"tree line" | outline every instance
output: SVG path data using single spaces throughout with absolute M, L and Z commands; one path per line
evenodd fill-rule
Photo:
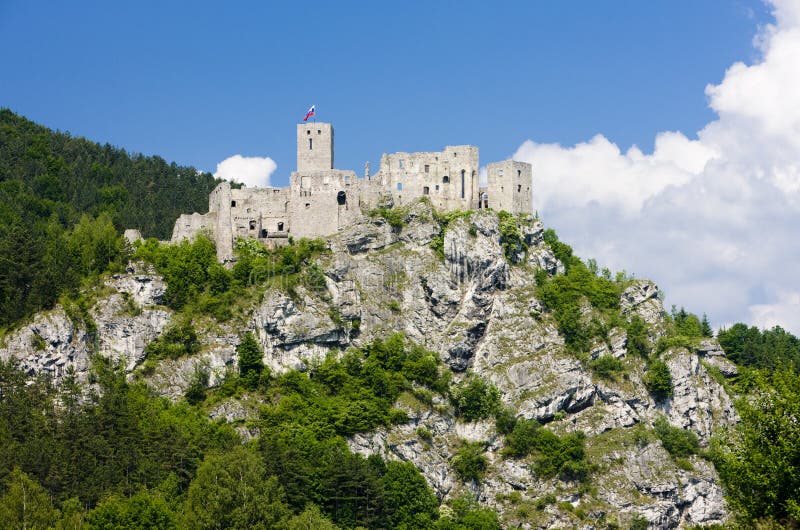
M 167 162 L 160 157 L 132 154 L 108 144 L 103 145 L 40 126 L 7 109 L 0 109 L 0 329 L 32 313 L 52 306 L 61 294 L 75 290 L 85 278 L 105 268 L 119 256 L 121 241 L 110 236 L 127 228 L 139 228 L 145 237 L 169 239 L 174 221 L 183 212 L 206 211 L 208 194 L 218 182 L 211 174 L 199 172 L 194 168 Z

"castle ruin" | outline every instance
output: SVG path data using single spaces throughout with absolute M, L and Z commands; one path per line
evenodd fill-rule
M 334 132 L 331 124 L 311 122 L 297 124 L 297 170 L 292 173 L 288 187 L 248 188 L 232 189 L 229 182 L 221 182 L 209 195 L 209 211 L 205 214 L 182 214 L 175 223 L 171 242 L 193 237 L 202 232 L 208 234 L 216 243 L 218 258 L 224 262 L 233 259 L 233 245 L 237 237 L 255 238 L 270 246 L 284 244 L 289 237 L 317 237 L 330 235 L 362 218 L 366 210 L 385 205 L 399 206 L 425 196 L 439 211 L 447 211 L 489 208 L 520 214 L 532 214 L 532 166 L 527 163 L 509 160 L 487 164 L 487 186 L 479 186 L 479 161 L 478 148 L 474 146 L 447 146 L 440 152 L 395 153 L 382 155 L 379 172 L 370 176 L 368 163 L 363 178 L 359 178 L 354 171 L 334 169 Z

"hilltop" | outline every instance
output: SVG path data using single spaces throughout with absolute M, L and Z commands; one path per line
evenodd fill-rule
M 713 430 L 738 420 L 731 399 L 717 375 L 734 376 L 738 371 L 711 337 L 669 342 L 674 325 L 662 306 L 653 282 L 592 273 L 532 217 L 509 217 L 486 211 L 440 217 L 424 200 L 402 211 L 394 226 L 381 217 L 367 219 L 323 243 L 309 246 L 297 271 L 273 271 L 260 280 L 252 276 L 261 259 L 274 264 L 276 255 L 241 252 L 241 260 L 230 273 L 234 279 L 248 271 L 246 285 L 222 314 L 214 304 L 199 306 L 200 292 L 178 303 L 166 261 L 154 256 L 154 242 L 139 255 L 149 256 L 169 279 L 143 264 L 107 278 L 79 322 L 62 308 L 37 316 L 31 324 L 8 336 L 0 357 L 18 356 L 27 373 L 50 373 L 57 381 L 73 370 L 78 381 L 90 381 L 93 356 L 116 360 L 134 380 L 175 401 L 200 391 L 199 405 L 213 418 L 223 418 L 245 439 L 262 439 L 271 429 L 270 417 L 287 407 L 273 392 L 291 378 L 325 383 L 331 395 L 350 395 L 351 404 L 334 405 L 331 414 L 344 414 L 332 427 L 354 453 L 414 464 L 444 507 L 466 496 L 499 513 L 503 526 L 542 527 L 627 525 L 643 519 L 663 529 L 686 524 L 724 523 L 730 515 L 714 465 L 696 454 L 708 445 Z M 354 351 L 372 355 L 377 342 L 397 340 L 430 351 L 428 374 L 366 393 L 349 394 L 347 361 Z M 229 389 L 241 370 L 243 337 L 253 338 L 268 379 L 237 391 Z M 673 429 L 688 436 L 688 450 L 669 451 Z M 391 398 L 382 413 L 371 400 Z M 203 243 L 182 243 L 185 253 Z M 190 335 L 194 346 L 183 348 Z M 209 266 L 215 261 L 211 246 Z
M 198 210 L 218 183 L 209 175 L 44 129 L 2 110 L 2 251 L 3 329 L 0 344 L 0 526 L 76 528 L 390 528 L 427 529 L 564 528 L 791 527 L 797 523 L 800 481 L 797 468 L 800 340 L 781 329 L 760 330 L 740 324 L 713 333 L 706 319 L 676 307 L 666 312 L 656 283 L 599 268 L 593 260 L 584 261 L 530 213 L 436 207 L 428 196 L 362 210 L 332 235 L 316 239 L 285 237 L 279 246 L 252 236 L 247 222 L 220 264 L 214 240 L 200 233 L 173 244 L 159 243 L 180 211 Z M 148 196 L 140 178 L 148 173 L 174 191 L 194 181 L 199 192 L 181 204 L 157 203 L 136 213 L 136 202 Z M 99 150 L 120 163 L 108 162 L 106 174 L 120 201 L 107 203 L 92 173 L 81 173 Z M 119 232 L 127 226 L 142 226 L 148 239 L 129 244 Z

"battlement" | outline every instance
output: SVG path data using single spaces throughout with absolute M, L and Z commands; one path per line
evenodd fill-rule
M 368 163 L 365 178 L 358 178 L 354 171 L 334 169 L 334 135 L 332 124 L 311 122 L 297 124 L 297 170 L 291 174 L 289 186 L 280 188 L 250 188 L 232 189 L 228 182 L 222 182 L 209 194 L 209 213 L 180 216 L 173 232 L 173 241 L 192 237 L 201 232 L 207 233 L 216 240 L 218 257 L 223 262 L 233 259 L 233 243 L 237 237 L 255 238 L 267 245 L 280 244 L 289 237 L 316 237 L 329 235 L 363 218 L 364 211 L 389 202 L 398 206 L 425 197 L 439 210 L 446 211 L 490 208 L 517 213 L 532 213 L 532 168 L 530 164 L 509 160 L 487 164 L 486 169 L 488 181 L 485 187 L 479 187 L 480 164 L 478 147 L 469 145 L 446 146 L 442 151 L 424 152 L 398 152 L 382 155 L 379 170 L 373 175 L 369 174 Z

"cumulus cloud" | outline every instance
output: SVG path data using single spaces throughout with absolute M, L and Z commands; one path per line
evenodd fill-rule
M 277 165 L 274 160 L 268 157 L 245 157 L 238 154 L 230 157 L 224 160 L 218 164 L 214 176 L 220 178 L 230 181 L 234 181 L 242 183 L 249 187 L 265 187 L 270 186 L 270 177 L 276 169 Z
M 562 238 L 574 245 L 578 253 L 617 270 L 624 269 L 655 279 L 667 293 L 667 304 L 685 305 L 688 310 L 707 313 L 716 325 L 742 321 L 763 327 L 778 325 L 800 334 L 800 277 L 796 271 L 800 260 L 800 153 L 800 0 L 773 0 L 775 23 L 762 29 L 754 41 L 762 58 L 753 65 L 732 64 L 719 84 L 706 86 L 709 105 L 718 115 L 691 139 L 679 132 L 658 133 L 653 152 L 646 154 L 635 146 L 624 152 L 601 134 L 573 147 L 524 141 L 513 157 L 534 164 L 534 205 L 548 225 L 556 228 Z

